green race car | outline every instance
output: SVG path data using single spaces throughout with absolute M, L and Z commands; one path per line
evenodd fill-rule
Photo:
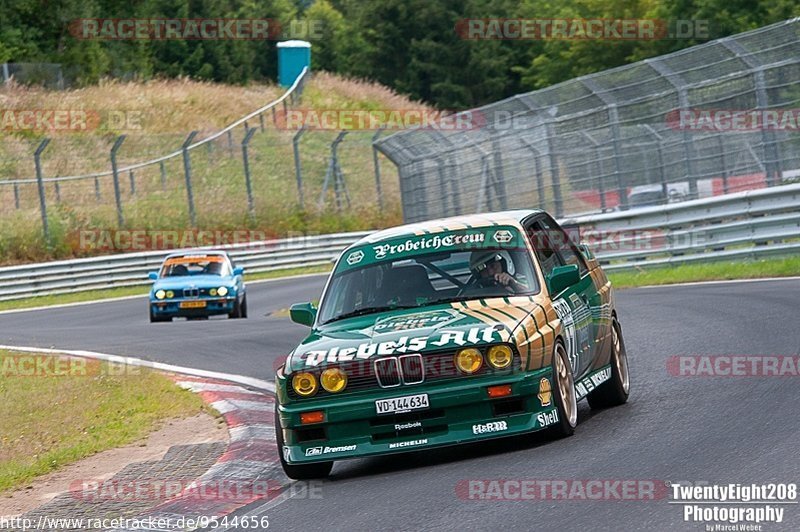
M 577 402 L 586 397 L 592 407 L 619 405 L 628 399 L 629 379 L 627 359 L 610 282 L 587 247 L 575 244 L 546 212 L 527 210 L 457 217 L 398 227 L 374 233 L 344 250 L 327 282 L 318 309 L 309 303 L 293 305 L 290 318 L 311 328 L 311 332 L 277 371 L 276 429 L 280 459 L 287 475 L 298 480 L 328 476 L 335 460 L 429 448 L 547 429 L 564 436 L 572 434 L 577 424 Z

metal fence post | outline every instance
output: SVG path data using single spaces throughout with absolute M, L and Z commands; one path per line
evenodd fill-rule
M 56 200 L 57 203 L 61 203 L 61 192 L 60 185 L 59 181 L 54 181 L 54 188 L 55 192 Z
M 164 160 L 160 161 L 160 171 L 161 187 L 163 191 L 166 187 L 166 172 Z
M 136 191 L 135 186 L 135 179 L 134 172 L 131 168 L 131 170 L 129 170 L 130 193 L 131 195 L 135 195 Z
M 293 137 L 292 143 L 293 147 L 294 163 L 295 167 L 296 183 L 298 192 L 299 206 L 301 210 L 304 209 L 304 198 L 301 163 L 299 151 L 299 144 L 301 136 L 305 133 L 306 129 L 304 124 L 300 129 Z
M 605 190 L 602 175 L 602 167 L 600 159 L 600 145 L 597 140 L 586 132 L 582 131 L 581 134 L 590 142 L 594 149 L 594 171 L 596 171 L 599 196 L 600 199 L 601 211 L 605 212 L 606 208 L 606 203 Z
M 379 156 L 378 151 L 374 145 L 382 133 L 383 131 L 383 126 L 376 131 L 371 140 L 372 141 L 373 161 L 375 176 L 376 190 L 378 206 L 381 211 L 383 208 L 383 201 L 381 183 L 381 178 Z M 442 195 L 444 199 L 446 196 Z
M 188 149 L 193 140 L 198 133 L 198 131 L 192 131 L 182 145 L 182 151 L 184 167 L 188 206 L 191 227 L 196 227 L 196 219 L 194 202 L 191 178 L 191 168 L 190 155 Z
M 117 139 L 112 147 L 110 154 L 110 158 L 112 167 L 113 183 L 117 215 L 118 225 L 120 228 L 124 225 L 119 178 L 116 157 L 117 152 L 120 148 L 126 137 L 126 135 L 120 135 Z
M 227 142 L 228 146 L 229 156 L 233 157 L 233 143 L 232 134 L 231 130 L 227 130 Z
M 248 144 L 258 128 L 253 128 L 248 130 L 247 131 L 242 142 L 242 150 L 244 171 L 248 206 L 248 211 L 251 218 L 255 220 L 255 212 L 253 195 L 252 191 L 250 170 L 249 165 Z
M 265 127 L 263 113 L 260 113 L 259 115 L 259 119 L 261 132 L 263 132 L 265 131 Z
M 50 142 L 50 138 L 44 138 L 35 151 L 34 156 L 35 167 L 38 191 L 39 195 L 41 216 L 42 217 L 43 231 L 45 241 L 48 247 L 50 246 L 50 239 L 47 214 L 45 192 L 42 173 L 41 162 L 40 158 L 41 154 Z
M 14 183 L 13 188 L 14 195 L 15 209 L 19 209 L 20 207 L 19 189 L 17 183 Z
M 95 177 L 94 179 L 94 183 L 95 195 L 96 201 L 100 202 L 101 198 L 101 194 L 100 187 L 99 177 Z
M 343 130 L 338 134 L 336 138 L 331 144 L 331 157 L 323 183 L 323 185 L 319 200 L 319 209 L 323 208 L 329 184 L 331 178 L 333 179 L 334 195 L 336 208 L 340 213 L 342 206 L 342 194 L 345 198 L 349 208 L 350 200 L 343 174 L 338 161 L 338 147 L 348 132 Z
M 563 213 L 563 203 L 561 194 L 559 170 L 557 156 L 555 149 L 554 143 L 552 123 L 547 122 L 546 126 L 547 136 L 547 141 L 549 161 L 554 200 L 554 211 L 556 217 L 561 217 Z

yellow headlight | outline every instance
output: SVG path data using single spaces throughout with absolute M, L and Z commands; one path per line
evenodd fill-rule
M 318 386 L 316 377 L 310 373 L 298 373 L 293 377 L 292 382 L 293 389 L 301 396 L 306 397 L 310 396 L 316 393 Z
M 455 359 L 455 363 L 459 370 L 466 374 L 470 374 L 474 373 L 480 369 L 483 363 L 483 357 L 480 351 L 474 348 L 466 348 L 457 352 Z
M 228 291 L 227 287 L 222 286 L 217 289 L 217 294 L 220 296 L 225 296 L 228 292 Z
M 345 372 L 338 368 L 329 368 L 322 372 L 320 380 L 323 388 L 328 392 L 335 393 L 342 391 L 347 386 L 347 376 Z
M 216 296 L 217 294 L 217 289 L 213 288 L 211 290 L 210 288 L 209 294 L 212 296 Z
M 155 292 L 155 297 L 160 300 L 160 299 L 164 299 L 165 295 L 166 295 L 164 290 L 159 290 Z
M 488 351 L 488 361 L 491 366 L 497 369 L 503 369 L 509 367 L 513 358 L 513 354 L 511 348 L 505 345 L 492 346 Z
M 174 292 L 170 290 L 169 289 L 166 293 L 166 297 L 169 298 L 173 298 L 174 296 Z

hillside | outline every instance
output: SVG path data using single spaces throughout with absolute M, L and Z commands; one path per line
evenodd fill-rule
M 109 150 L 119 134 L 127 135 L 118 155 L 119 167 L 159 157 L 178 149 L 190 130 L 199 130 L 197 140 L 208 137 L 230 123 L 280 96 L 284 90 L 269 84 L 234 86 L 180 79 L 151 81 L 144 83 L 110 81 L 78 90 L 57 91 L 15 86 L 0 91 L 0 108 L 17 112 L 22 110 L 82 112 L 88 119 L 84 128 L 46 130 L 9 127 L 11 116 L 0 134 L 0 180 L 35 177 L 33 153 L 43 137 L 52 138 L 42 157 L 43 176 L 48 177 L 86 174 L 110 170 Z M 380 157 L 384 208 L 378 210 L 371 142 L 373 130 L 351 130 L 338 150 L 352 206 L 337 213 L 331 193 L 321 208 L 317 205 L 330 156 L 330 144 L 338 132 L 334 130 L 310 130 L 304 134 L 299 144 L 306 208 L 299 209 L 292 145 L 294 129 L 284 128 L 280 111 L 275 125 L 270 114 L 264 115 L 265 130 L 255 133 L 249 149 L 255 216 L 248 216 L 241 147 L 244 129 L 236 128 L 230 140 L 226 136 L 190 153 L 198 230 L 256 229 L 270 236 L 373 228 L 397 223 L 400 219 L 398 182 L 394 165 Z M 12 185 L 0 186 L 0 198 L 4 207 L 0 223 L 0 259 L 4 263 L 71 257 L 111 251 L 87 249 L 79 243 L 81 231 L 117 229 L 112 178 L 104 177 L 98 180 L 88 179 L 46 185 L 52 245 L 49 251 L 43 240 L 36 184 L 19 185 L 16 200 Z M 119 175 L 126 229 L 140 230 L 180 230 L 189 227 L 183 162 L 179 156 L 166 162 L 164 184 L 158 164 L 134 172 L 132 191 L 130 174 Z M 307 84 L 296 109 L 310 114 L 317 110 L 390 110 L 427 108 L 377 84 L 317 72 Z M 260 127 L 258 119 L 249 126 Z

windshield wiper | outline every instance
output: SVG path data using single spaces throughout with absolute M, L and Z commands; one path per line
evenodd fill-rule
M 418 308 L 418 305 L 390 305 L 392 306 L 373 307 L 369 307 L 358 309 L 347 313 L 341 314 L 323 323 L 325 324 L 344 319 L 363 315 L 395 310 Z

